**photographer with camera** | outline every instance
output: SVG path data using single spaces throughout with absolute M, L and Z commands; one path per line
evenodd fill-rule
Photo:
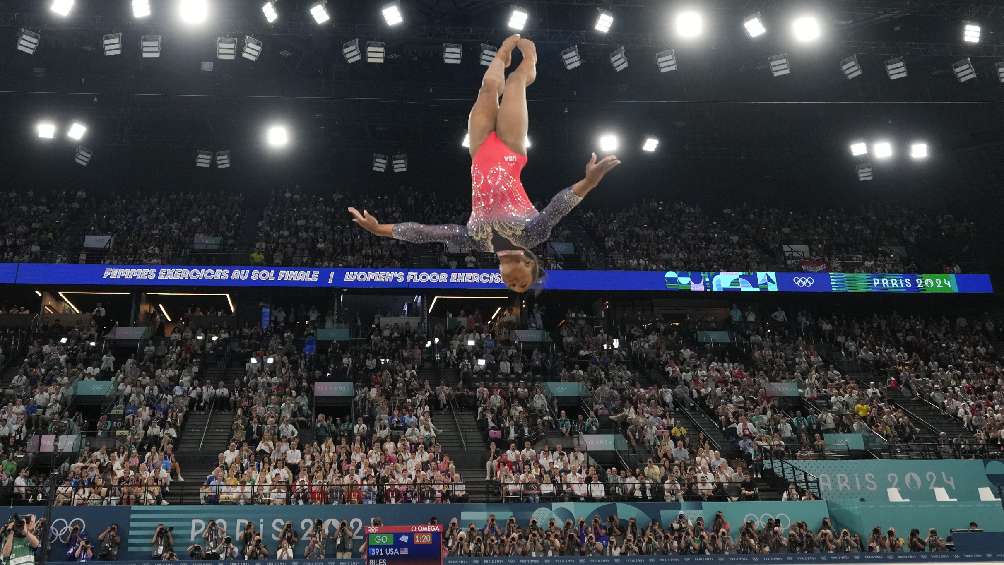
M 206 552 L 201 545 L 197 544 L 191 544 L 187 549 L 188 554 L 190 559 L 195 560 L 203 560 L 210 559 L 209 555 Z
M 326 542 L 327 537 L 324 525 L 322 520 L 316 519 L 312 527 L 308 533 L 308 541 L 304 556 L 305 559 L 324 559 Z
M 152 558 L 162 558 L 166 559 L 166 553 L 173 553 L 173 527 L 165 527 L 161 522 L 157 527 L 151 540 L 152 548 Z
M 245 554 L 245 559 L 249 560 L 256 559 L 261 559 L 268 558 L 270 554 L 268 548 L 264 543 L 260 534 L 255 534 L 254 538 L 250 544 L 249 544 Z
M 35 549 L 40 546 L 39 538 L 34 534 L 36 520 L 33 514 L 23 517 L 13 515 L 3 529 L 3 545 L 0 554 L 7 565 L 30 565 L 35 563 Z
M 80 562 L 92 561 L 94 556 L 93 547 L 85 537 L 79 543 L 73 553 L 74 560 Z
M 100 550 L 98 554 L 99 559 L 104 561 L 117 560 L 121 539 L 118 532 L 118 524 L 112 524 L 99 534 L 98 538 Z
M 239 552 L 237 547 L 233 543 L 231 536 L 224 536 L 222 540 L 207 556 L 209 558 L 227 560 L 237 559 Z
M 342 521 L 335 535 L 335 552 L 336 558 L 343 559 L 348 559 L 352 558 L 353 540 L 353 533 L 349 530 L 347 521 Z

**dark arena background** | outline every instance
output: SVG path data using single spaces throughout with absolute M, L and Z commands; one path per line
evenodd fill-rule
M 57 561 L 264 560 L 475 565 L 692 563 L 1004 562 L 1004 308 L 997 292 L 1004 269 L 1004 6 L 998 2 L 905 0 L 386 0 L 0 0 L 0 501 L 10 509 L 1 539 L 5 564 Z M 519 153 L 508 140 L 491 147 L 508 152 L 486 176 L 469 154 L 468 115 L 505 39 L 515 32 L 537 44 L 537 78 L 526 91 L 529 120 L 522 183 L 535 206 L 477 240 L 483 185 L 518 194 Z M 546 275 L 523 294 L 510 291 L 512 270 L 533 265 Z M 519 95 L 509 94 L 529 47 L 518 44 L 498 119 Z M 621 161 L 605 178 L 589 162 L 593 153 Z M 350 206 L 384 221 L 353 221 Z

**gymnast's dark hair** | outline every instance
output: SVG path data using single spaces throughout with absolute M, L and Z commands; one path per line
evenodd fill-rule
M 533 265 L 532 270 L 532 280 L 528 290 L 533 292 L 535 296 L 539 296 L 543 290 L 544 281 L 546 277 L 546 273 L 539 258 L 534 253 L 528 249 L 523 248 L 524 255 L 530 260 Z

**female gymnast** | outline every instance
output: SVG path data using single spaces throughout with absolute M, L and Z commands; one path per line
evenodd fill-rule
M 469 138 L 472 161 L 472 211 L 466 225 L 425 225 L 414 223 L 382 224 L 369 212 L 348 208 L 354 222 L 374 235 L 416 243 L 443 242 L 453 252 L 474 249 L 495 253 L 499 260 L 502 278 L 510 290 L 524 293 L 543 278 L 543 270 L 536 255 L 530 250 L 548 239 L 554 226 L 589 194 L 609 171 L 621 163 L 613 154 L 598 161 L 594 152 L 586 167 L 584 178 L 555 195 L 545 209 L 539 213 L 531 203 L 520 180 L 520 175 L 527 162 L 526 147 L 528 124 L 526 88 L 535 81 L 537 56 L 534 42 L 514 34 L 504 41 L 486 72 L 476 101 L 469 116 Z M 510 65 L 513 48 L 519 48 L 523 58 L 521 64 L 506 79 L 504 70 Z

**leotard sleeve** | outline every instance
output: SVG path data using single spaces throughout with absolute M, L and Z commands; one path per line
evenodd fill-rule
M 393 239 L 419 244 L 438 242 L 445 243 L 449 251 L 461 251 L 475 248 L 473 240 L 469 235 L 466 226 L 453 224 L 433 225 L 428 225 L 411 222 L 395 223 L 392 232 Z
M 534 247 L 544 242 L 550 237 L 552 229 L 584 199 L 575 194 L 570 187 L 556 194 L 545 208 L 527 223 L 522 237 L 529 248 Z

